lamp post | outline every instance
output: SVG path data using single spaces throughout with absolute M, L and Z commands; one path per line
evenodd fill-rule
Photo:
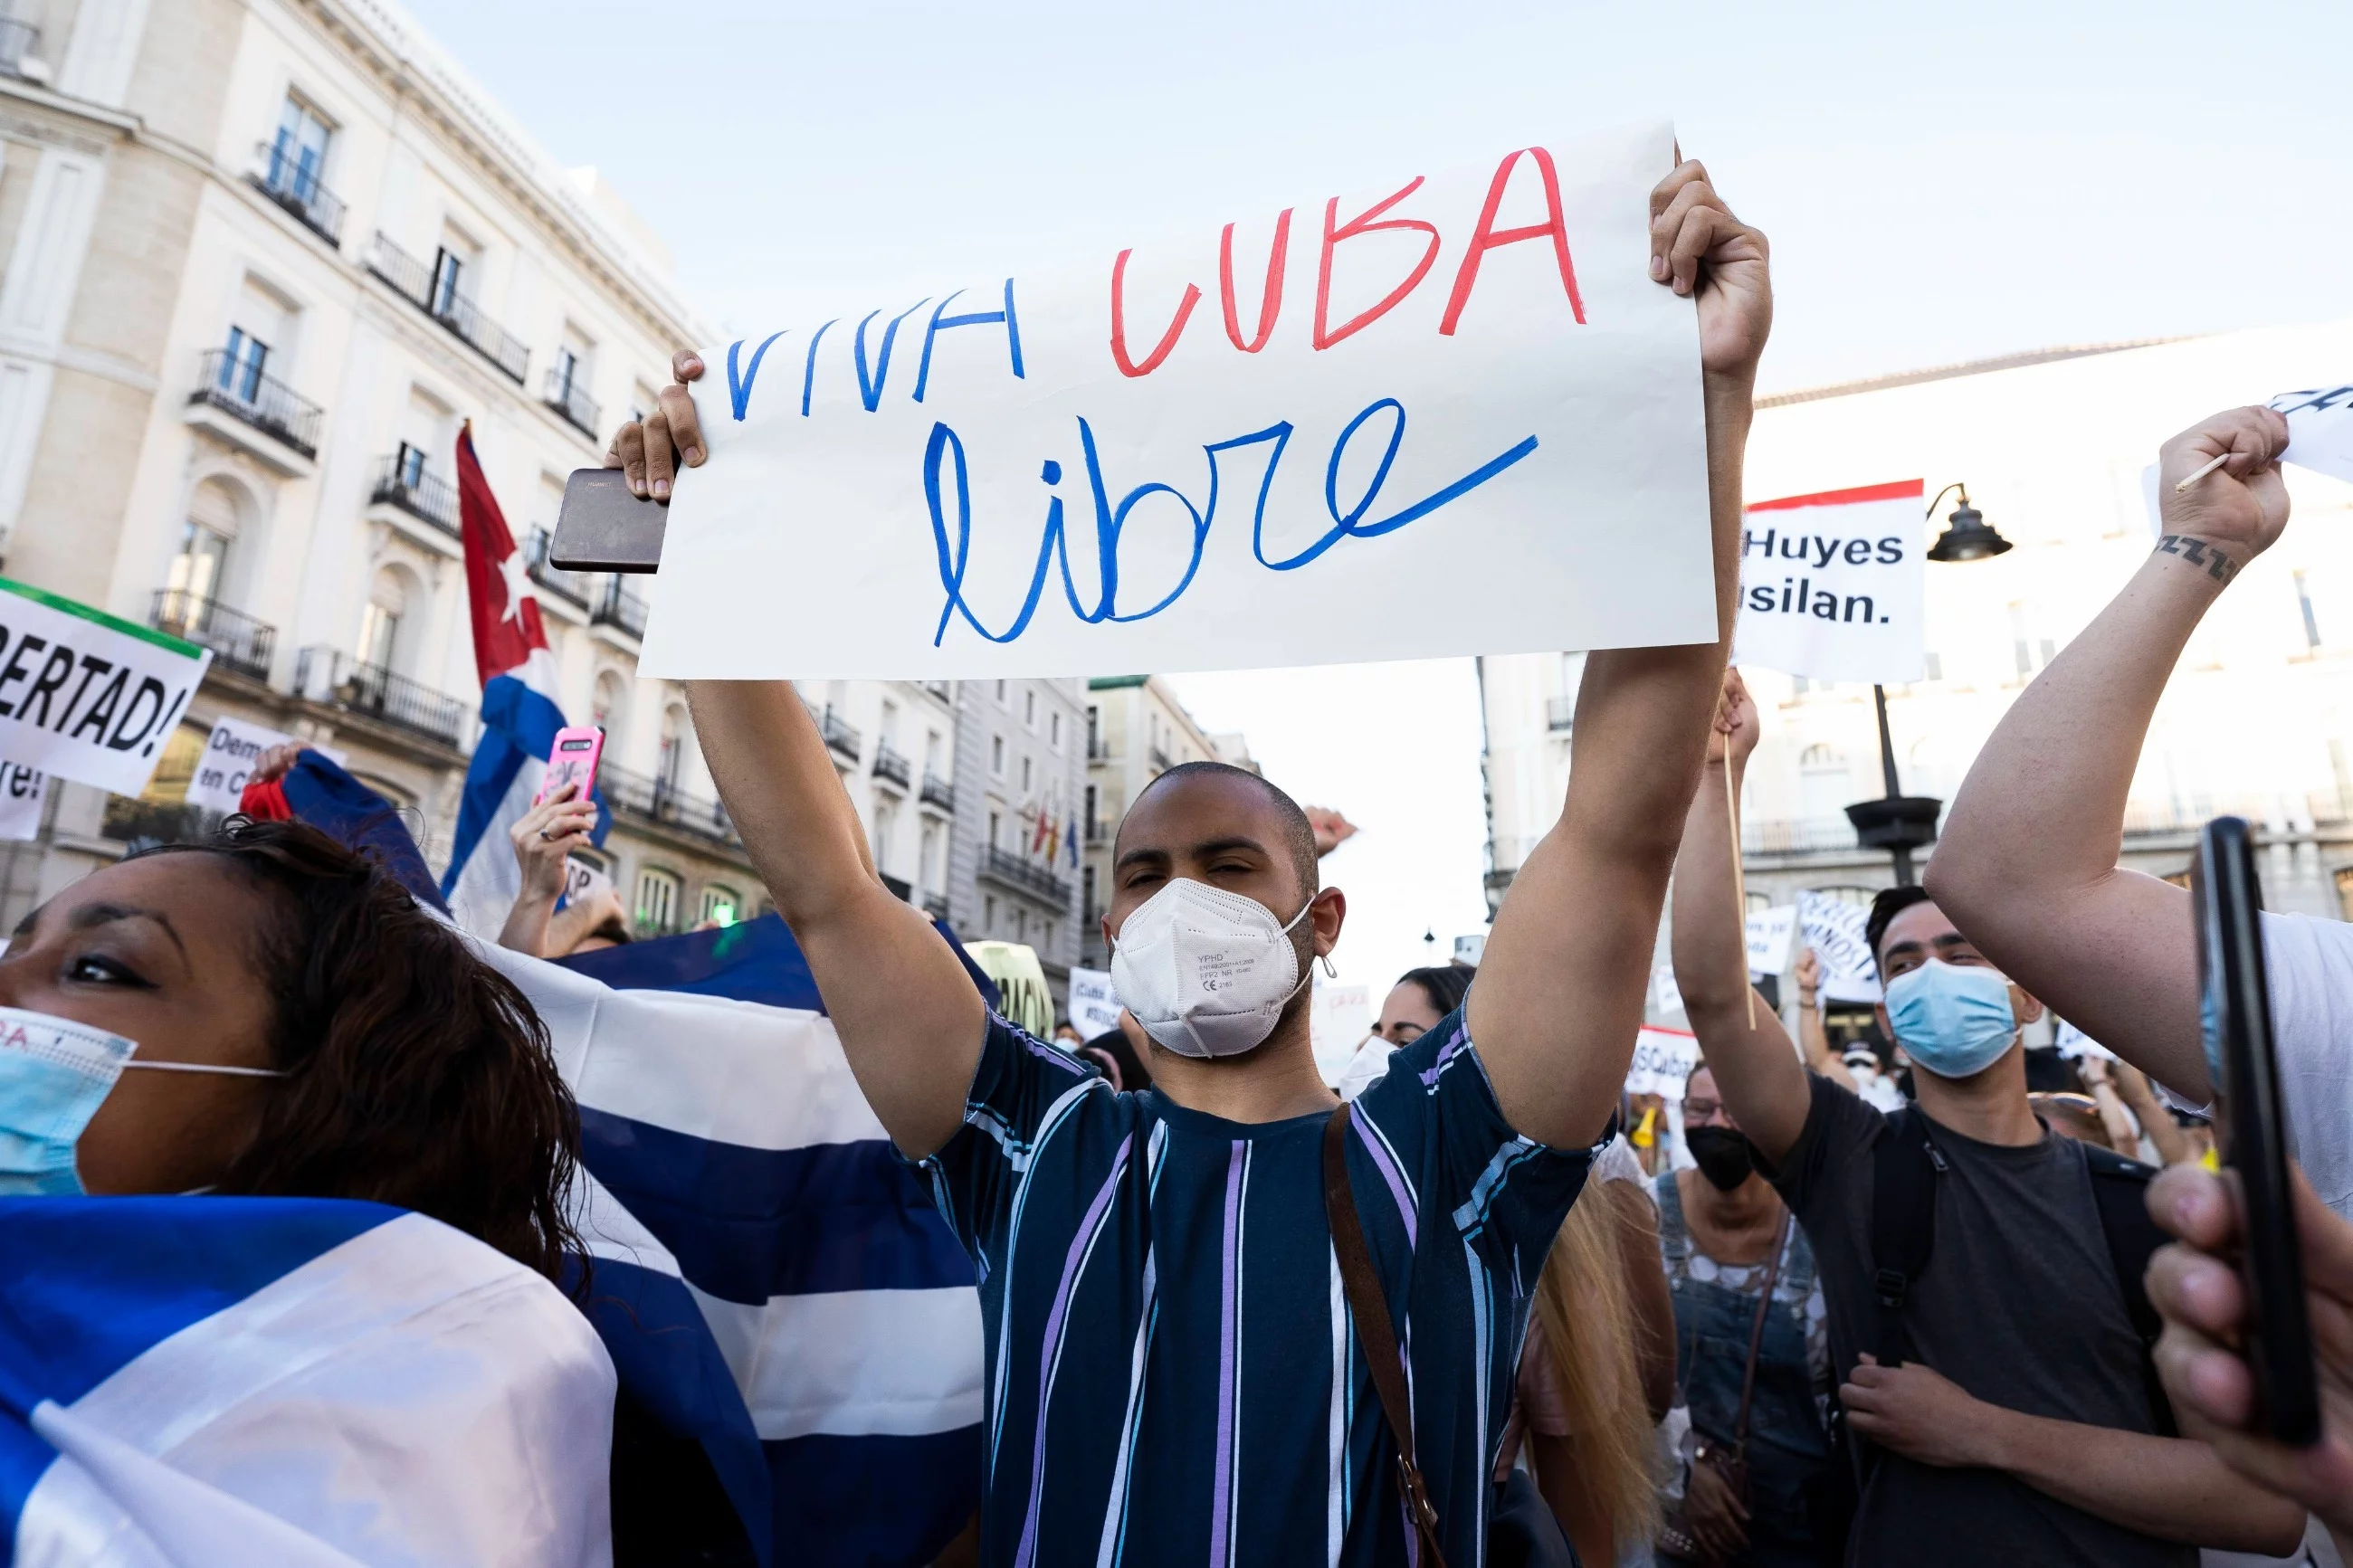
M 1885 848 L 1891 855 L 1896 885 L 1908 886 L 1915 881 L 1913 853 L 1934 842 L 1942 802 L 1939 798 L 1903 795 L 1894 752 L 1883 686 L 1874 683 L 1873 689 L 1885 795 L 1847 805 L 1845 811 L 1863 848 Z M 1947 485 L 1928 503 L 1925 515 L 1931 518 L 1946 495 L 1957 491 L 1960 499 L 1938 541 L 1926 552 L 1927 560 L 1942 563 L 1963 563 L 1992 558 L 2013 548 L 1969 501 L 1964 483 Z

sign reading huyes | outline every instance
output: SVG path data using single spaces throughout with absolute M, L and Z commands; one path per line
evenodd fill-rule
M 0 761 L 129 795 L 137 795 L 147 784 L 172 729 L 210 665 L 210 650 L 25 584 L 0 578 Z
M 870 300 L 835 316 L 776 324 L 706 351 L 695 398 L 711 458 L 680 482 L 651 600 L 641 668 L 661 677 L 937 678 L 1213 668 L 1705 641 L 1716 636 L 1695 310 L 1649 277 L 1648 192 L 1673 163 L 1664 125 L 1580 143 L 1503 149 L 1471 169 L 1427 174 L 1407 167 L 1371 191 L 1242 206 L 1052 271 L 947 281 L 923 296 Z
M 1740 603 L 1734 660 L 1818 680 L 1896 684 L 1919 679 L 1924 672 L 1922 480 L 1915 479 L 1758 502 L 1745 509 Z

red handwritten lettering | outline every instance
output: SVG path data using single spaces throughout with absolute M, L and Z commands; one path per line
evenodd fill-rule
M 1111 350 L 1116 365 L 1124 375 L 1133 378 L 1145 376 L 1158 367 L 1172 352 L 1202 294 L 1197 286 L 1188 283 L 1172 322 L 1149 354 L 1139 363 L 1132 361 L 1127 352 L 1124 304 L 1124 273 L 1133 249 L 1123 249 L 1115 258 L 1111 285 Z
M 1461 266 L 1439 331 L 1441 335 L 1454 334 L 1486 251 L 1502 246 L 1547 237 L 1552 240 L 1562 282 L 1576 320 L 1581 325 L 1586 321 L 1570 257 L 1555 164 L 1547 151 L 1538 146 L 1506 154 L 1493 176 L 1475 230 Z M 1514 164 L 1525 154 L 1532 156 L 1541 175 L 1548 218 L 1543 223 L 1497 231 L 1493 225 Z
M 1234 225 L 1229 223 L 1224 226 L 1220 243 L 1220 283 L 1225 329 L 1235 347 L 1247 353 L 1259 353 L 1268 342 L 1279 313 L 1286 267 L 1289 229 L 1293 209 L 1286 208 L 1280 214 L 1276 225 L 1265 279 L 1256 335 L 1245 342 L 1238 318 L 1232 253 Z
M 1336 223 L 1336 197 L 1327 202 L 1321 253 L 1313 338 L 1313 348 L 1321 352 L 1356 332 L 1393 309 L 1422 281 L 1433 263 L 1441 241 L 1435 225 L 1412 217 L 1374 221 L 1425 183 L 1418 174 L 1409 184 L 1343 226 Z M 1387 230 L 1413 230 L 1428 235 L 1428 247 L 1411 273 L 1376 305 L 1348 320 L 1335 331 L 1327 327 L 1333 252 L 1339 242 L 1366 234 Z

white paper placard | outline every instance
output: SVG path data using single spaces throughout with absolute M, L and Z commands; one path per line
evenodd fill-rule
M 1117 1027 L 1121 1005 L 1113 992 L 1110 973 L 1074 966 L 1070 970 L 1067 1016 L 1083 1039 L 1091 1039 Z
M 291 735 L 224 716 L 216 721 L 185 792 L 186 804 L 225 813 L 236 811 L 251 771 L 263 752 L 274 746 L 292 742 Z
M 162 746 L 209 666 L 212 651 L 33 587 L 0 578 L 0 759 L 130 796 L 144 790 L 161 756 Z
M 1900 683 L 1919 679 L 1924 671 L 1922 480 L 1911 480 L 1760 502 L 1746 509 L 1744 520 L 1741 606 L 1734 660 L 1825 681 Z
M 1795 904 L 1773 907 L 1747 915 L 1746 925 L 1748 968 L 1752 977 L 1778 976 L 1789 967 L 1792 941 L 1798 917 Z
M 2064 1019 L 2058 1019 L 2053 1044 L 2060 1057 L 2071 1059 L 2088 1058 L 2111 1061 L 2116 1060 L 2115 1054 Z
M 1695 310 L 1648 276 L 1648 191 L 1672 165 L 1664 125 L 1572 144 L 1518 149 L 1451 174 L 1403 170 L 1375 190 L 1232 212 L 1051 271 L 947 280 L 925 298 L 868 299 L 831 318 L 782 323 L 708 351 L 694 395 L 711 459 L 681 479 L 670 513 L 639 669 L 661 677 L 925 679 L 1214 668 L 1693 642 L 1715 637 Z
M 1695 1036 L 1687 1031 L 1649 1025 L 1641 1027 L 1623 1088 L 1630 1094 L 1659 1094 L 1672 1101 L 1681 1098 L 1689 1077 L 1700 1059 Z
M 1800 891 L 1796 907 L 1800 929 L 1821 963 L 1820 994 L 1825 1000 L 1877 1003 L 1881 998 L 1875 963 L 1864 935 L 1869 912 L 1859 905 L 1811 891 Z
M 1652 975 L 1651 1002 L 1654 1010 L 1662 1014 L 1677 1015 L 1684 1011 L 1672 963 L 1656 965 Z
M 579 858 L 567 857 L 562 900 L 567 905 L 613 888 L 614 884 L 608 874 Z
M 2290 429 L 2290 444 L 2283 458 L 2348 482 L 2353 482 L 2353 384 L 2286 393 L 2274 398 L 2269 405 L 2285 415 Z
M 0 840 L 31 840 L 38 837 L 49 782 L 47 775 L 15 763 L 0 763 Z

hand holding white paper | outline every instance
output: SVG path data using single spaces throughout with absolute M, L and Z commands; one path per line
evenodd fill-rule
M 2284 394 L 2271 400 L 2270 406 L 2285 416 L 2290 428 L 2290 442 L 2281 459 L 2353 483 L 2353 384 Z
M 1474 170 L 1398 176 L 1361 195 L 1312 192 L 1291 206 L 1220 213 L 1176 235 L 1050 272 L 948 281 L 926 298 L 866 300 L 831 319 L 784 324 L 709 350 L 693 394 L 711 457 L 678 486 L 640 669 L 674 678 L 941 678 L 1214 668 L 1709 641 L 1715 636 L 1696 311 L 1648 275 L 1649 189 L 1672 167 L 1672 133 L 1664 125 L 1579 144 L 1514 149 Z

